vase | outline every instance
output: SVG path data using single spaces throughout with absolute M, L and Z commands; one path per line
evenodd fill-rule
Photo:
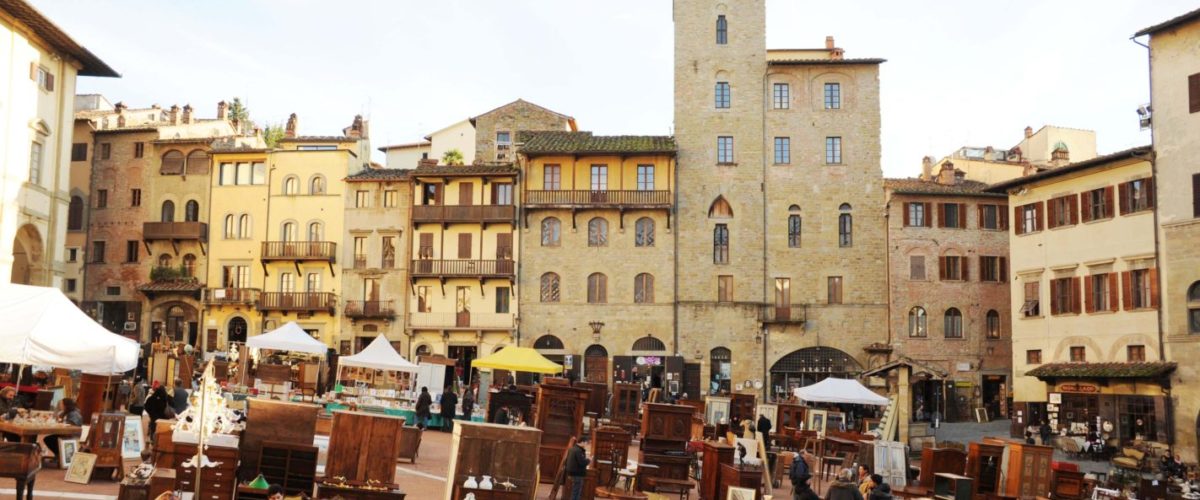
M 477 489 L 479 486 L 474 476 L 468 476 L 467 480 L 464 483 L 462 487 L 472 489 Z
M 486 490 L 493 490 L 493 483 L 491 477 L 492 476 L 484 475 L 482 481 L 479 485 L 479 489 Z

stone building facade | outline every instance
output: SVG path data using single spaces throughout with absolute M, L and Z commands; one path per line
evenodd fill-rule
M 992 415 L 1004 415 L 1011 371 L 1011 326 L 1008 269 L 1008 211 L 1006 195 L 983 192 L 988 185 L 965 179 L 952 163 L 945 163 L 939 176 L 929 180 L 913 179 L 885 179 L 887 193 L 889 280 L 889 342 L 895 358 L 907 358 L 939 371 L 933 377 L 912 382 L 912 416 L 917 419 L 931 419 L 935 414 L 952 421 L 974 419 L 973 408 L 986 407 Z
M 676 0 L 674 7 L 675 37 L 675 128 L 678 145 L 677 334 L 669 349 L 697 362 L 706 387 L 765 393 L 785 392 L 828 376 L 852 376 L 880 360 L 866 349 L 886 340 L 887 323 L 884 200 L 880 162 L 879 59 L 847 59 L 830 37 L 822 50 L 765 50 L 765 1 Z
M 344 262 L 341 273 L 343 302 L 338 349 L 343 353 L 357 353 L 381 333 L 390 340 L 398 352 L 408 352 L 404 327 L 408 309 L 408 272 L 409 227 L 412 191 L 409 170 L 370 168 L 345 178 L 345 225 L 339 257 Z
M 468 162 L 484 162 L 515 163 L 518 133 L 522 131 L 576 131 L 576 124 L 574 118 L 550 110 L 524 100 L 519 99 L 471 118 L 470 122 L 474 129 L 475 147 L 473 156 L 470 151 L 463 151 L 464 159 Z

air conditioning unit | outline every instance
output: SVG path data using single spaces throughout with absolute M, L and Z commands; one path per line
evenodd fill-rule
M 123 330 L 126 331 L 133 331 L 137 329 L 137 323 L 134 321 L 126 321 L 124 324 Z
M 226 289 L 214 289 L 213 292 L 213 298 L 217 300 L 222 300 L 226 298 Z

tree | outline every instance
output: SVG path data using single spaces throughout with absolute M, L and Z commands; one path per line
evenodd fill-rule
M 463 165 L 463 156 L 461 152 L 457 149 L 452 149 L 447 151 L 443 154 L 442 161 L 443 164 L 448 165 L 460 166 Z
M 228 118 L 231 120 L 235 120 L 244 125 L 249 125 L 249 113 L 248 109 L 241 101 L 239 97 L 234 97 L 230 105 L 228 113 Z
M 264 140 L 268 148 L 274 148 L 280 139 L 284 138 L 285 132 L 284 127 L 278 124 L 274 125 L 269 124 L 264 127 L 262 132 Z

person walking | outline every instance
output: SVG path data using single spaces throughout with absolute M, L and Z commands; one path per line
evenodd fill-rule
M 588 437 L 586 434 L 581 436 L 569 450 L 564 467 L 566 475 L 571 483 L 569 500 L 581 500 L 582 496 L 585 479 L 590 461 L 583 446 L 588 442 Z
M 793 487 L 793 500 L 810 500 L 817 497 L 816 493 L 812 491 L 811 487 L 808 483 L 811 477 L 810 468 L 807 460 L 809 453 L 802 449 L 799 453 L 795 453 L 794 457 L 789 473 L 789 478 Z
M 442 430 L 448 432 L 453 431 L 454 419 L 458 402 L 458 397 L 453 391 L 451 387 L 447 386 L 442 394 L 440 402 L 440 412 L 443 422 Z
M 188 408 L 189 404 L 188 400 L 189 396 L 188 392 L 182 386 L 182 380 L 177 377 L 174 381 L 174 387 L 172 393 L 172 399 L 171 406 L 175 414 L 178 415 Z
M 423 386 L 417 400 L 415 411 L 417 423 L 417 427 L 423 430 L 426 428 L 431 415 L 432 398 L 428 391 L 428 388 Z
M 465 421 L 471 421 L 475 403 L 474 391 L 474 387 L 468 387 L 464 394 L 461 404 L 462 408 L 462 419 Z
M 156 380 L 152 386 L 152 390 L 150 395 L 145 402 L 145 411 L 149 418 L 149 435 L 152 441 L 157 434 L 156 424 L 158 420 L 168 418 L 167 411 L 171 406 L 171 399 L 162 385 Z
M 770 432 L 772 428 L 772 423 L 764 414 L 760 414 L 757 421 L 756 427 L 757 432 L 761 435 L 764 446 L 768 448 L 770 447 Z

